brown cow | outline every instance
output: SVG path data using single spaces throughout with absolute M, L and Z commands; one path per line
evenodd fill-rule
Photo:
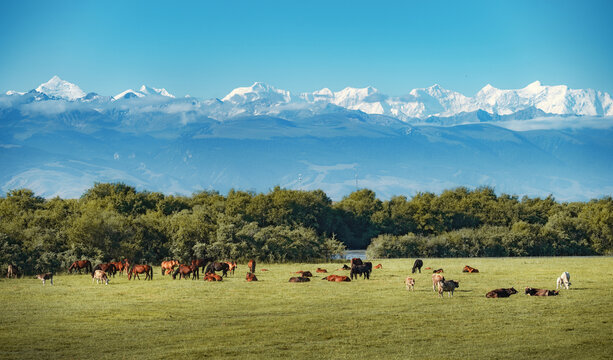
M 247 272 L 246 276 L 246 280 L 247 282 L 258 281 L 258 280 L 255 274 L 253 273 Z
M 511 296 L 512 295 L 518 293 L 516 292 L 518 291 L 513 288 L 499 288 L 501 289 L 496 289 L 491 291 L 486 294 L 486 298 L 506 298 Z
M 471 267 L 467 265 L 463 268 L 462 272 L 475 273 L 479 273 L 479 270 L 475 268 Z
M 408 276 L 405 280 L 406 289 L 414 291 L 415 280 L 413 278 L 409 277 Z
M 525 287 L 525 293 L 526 295 L 535 296 L 555 296 L 559 294 L 559 291 L 543 289 L 537 289 L 529 287 Z
M 39 274 L 37 275 L 37 279 L 42 280 L 43 287 L 45 284 L 46 280 L 50 280 L 51 285 L 55 285 L 53 283 L 53 273 L 42 273 L 44 274 Z
M 327 273 L 327 270 L 326 269 L 318 268 L 316 270 L 317 273 Z
M 379 264 L 375 266 L 374 269 L 382 269 L 382 264 Z
M 437 291 L 436 289 L 438 282 L 443 281 L 445 281 L 445 279 L 443 275 L 438 274 L 434 274 L 432 275 L 433 291 Z
M 310 278 L 300 276 L 302 277 L 291 277 L 289 280 L 290 283 L 296 283 L 305 282 L 309 282 L 310 280 Z

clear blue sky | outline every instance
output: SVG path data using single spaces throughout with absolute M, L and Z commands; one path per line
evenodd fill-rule
M 547 85 L 566 84 L 573 88 L 592 88 L 613 93 L 613 1 L 400 1 L 396 2 L 378 1 L 210 1 L 30 1 L 0 0 L 0 90 L 29 90 L 56 74 L 88 91 L 109 95 L 144 84 L 165 88 L 179 96 L 187 94 L 203 98 L 222 97 L 233 88 L 261 81 L 292 91 L 311 91 L 325 87 L 338 90 L 346 86 L 361 87 L 371 85 L 390 95 L 404 94 L 414 87 L 425 87 L 437 83 L 470 96 L 488 83 L 500 88 L 520 88 L 537 79 Z

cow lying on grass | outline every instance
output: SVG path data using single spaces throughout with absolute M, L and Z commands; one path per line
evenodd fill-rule
M 496 289 L 491 291 L 486 294 L 486 298 L 505 298 L 509 297 L 513 294 L 516 294 L 517 292 L 518 291 L 513 288 L 499 288 L 501 289 Z
M 559 291 L 543 289 L 537 289 L 529 287 L 525 287 L 525 293 L 526 295 L 535 296 L 555 296 L 559 294 Z

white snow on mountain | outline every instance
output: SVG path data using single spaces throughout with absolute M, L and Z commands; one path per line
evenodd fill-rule
M 141 98 L 145 96 L 146 95 L 140 92 L 136 91 L 132 89 L 128 89 L 114 96 L 113 95 L 113 100 L 127 99 L 136 98 Z
M 172 98 L 176 98 L 175 97 L 174 95 L 169 93 L 165 88 L 159 88 L 161 89 L 151 87 L 144 85 L 143 84 L 139 90 L 140 93 L 147 95 L 159 95 L 168 97 Z
M 292 99 L 289 91 L 277 89 L 276 88 L 261 82 L 255 82 L 251 87 L 240 87 L 233 90 L 222 99 L 223 102 L 228 102 L 237 105 L 242 105 L 254 102 L 263 103 L 271 105 L 283 103 L 289 103 Z
M 9 96 L 14 95 L 24 95 L 25 93 L 26 92 L 22 92 L 11 90 L 10 90 L 5 93 L 5 94 Z
M 35 90 L 50 97 L 51 97 L 69 100 L 76 100 L 84 97 L 87 94 L 76 85 L 61 79 L 57 75 L 52 77 L 49 81 L 38 86 Z

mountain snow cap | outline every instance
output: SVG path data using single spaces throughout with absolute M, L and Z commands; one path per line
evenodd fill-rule
M 167 91 L 165 88 L 155 88 L 144 85 L 143 84 L 139 90 L 140 93 L 147 95 L 159 95 L 168 97 L 173 98 L 175 98 L 175 96 Z
M 61 79 L 55 74 L 49 81 L 38 86 L 35 90 L 46 95 L 52 97 L 70 100 L 74 100 L 82 98 L 87 94 L 76 85 Z

